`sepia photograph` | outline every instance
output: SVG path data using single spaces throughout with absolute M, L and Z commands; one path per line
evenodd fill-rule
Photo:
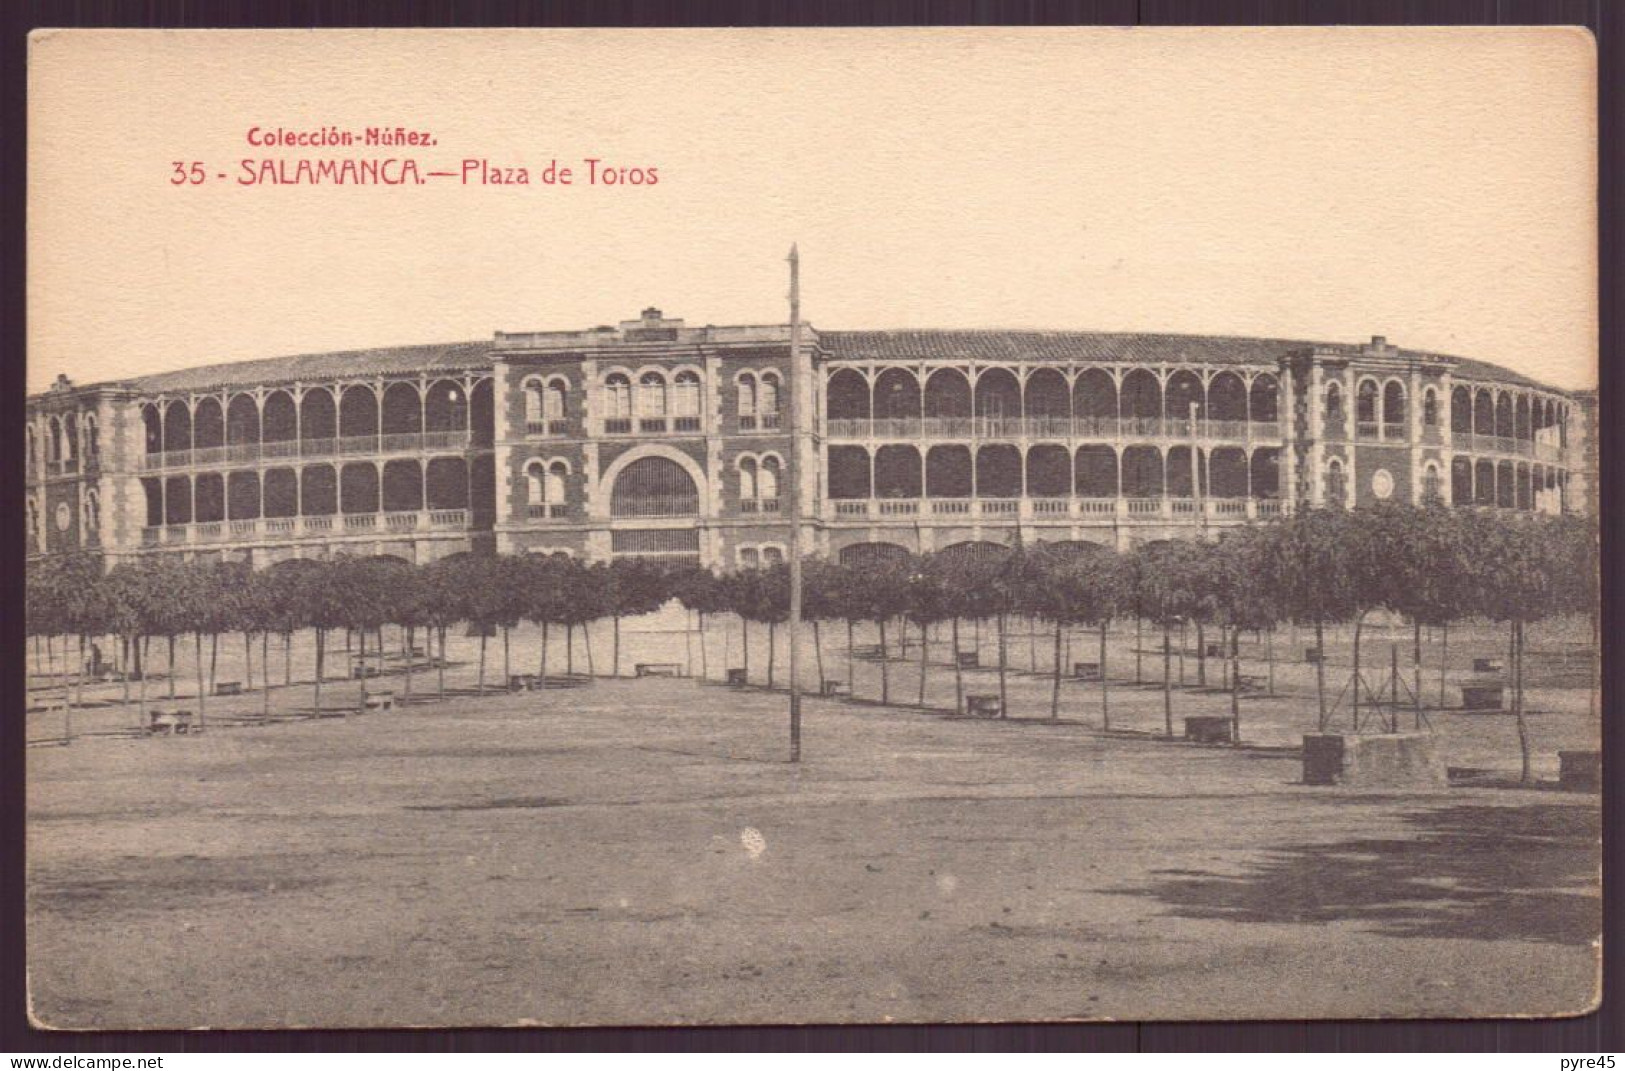
M 26 476 L 26 930 L 29 1018 L 42 1031 L 1544 1017 L 1585 1015 L 1602 997 L 1596 45 L 1585 29 L 1553 28 L 330 31 L 35 30 L 29 41 Z

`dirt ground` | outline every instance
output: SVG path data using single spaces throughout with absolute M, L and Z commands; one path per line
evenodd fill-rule
M 1100 735 L 1082 693 L 1061 720 L 967 720 L 907 709 L 808 701 L 803 764 L 786 764 L 784 697 L 678 680 L 598 681 L 584 688 L 427 702 L 362 716 L 251 724 L 259 696 L 210 703 L 218 719 L 201 737 L 119 736 L 131 715 L 115 706 L 75 712 L 83 738 L 29 749 L 29 961 L 34 1016 L 53 1027 L 231 1027 L 1547 1014 L 1583 1012 L 1595 998 L 1600 917 L 1597 797 L 1546 790 L 1475 788 L 1384 795 L 1300 786 L 1296 755 Z M 1568 736 L 1594 735 L 1583 692 L 1555 690 Z M 1161 691 L 1123 688 L 1123 718 L 1161 719 Z M 1016 714 L 1047 714 L 1047 683 L 1026 678 Z M 61 711 L 28 714 L 31 739 L 44 743 Z M 1226 698 L 1180 692 L 1178 713 Z M 1438 721 L 1479 726 L 1504 720 L 1437 714 Z M 1300 693 L 1281 723 L 1311 717 Z M 466 663 L 453 673 L 458 690 L 472 683 Z

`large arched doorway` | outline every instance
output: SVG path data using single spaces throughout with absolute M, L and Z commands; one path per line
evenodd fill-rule
M 645 456 L 631 462 L 615 476 L 611 494 L 611 515 L 615 517 L 691 516 L 699 512 L 699 493 L 695 481 L 684 466 L 668 457 Z

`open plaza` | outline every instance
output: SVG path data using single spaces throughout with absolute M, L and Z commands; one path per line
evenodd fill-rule
M 241 695 L 208 696 L 204 732 L 151 734 L 116 681 L 87 686 L 83 705 L 65 713 L 61 677 L 31 678 L 28 765 L 29 962 L 33 1016 L 50 1027 L 321 1026 L 1555 1014 L 1583 1012 L 1595 999 L 1601 922 L 1597 796 L 1559 788 L 1558 752 L 1598 747 L 1588 625 L 1563 619 L 1530 626 L 1525 708 L 1536 779 L 1521 786 L 1514 718 L 1459 709 L 1475 661 L 1504 653 L 1503 628 L 1453 628 L 1442 708 L 1433 645 L 1424 658 L 1424 727 L 1451 773 L 1448 787 L 1369 790 L 1304 785 L 1300 740 L 1316 729 L 1315 670 L 1291 629 L 1242 640 L 1241 672 L 1264 683 L 1241 699 L 1240 746 L 1166 739 L 1161 650 L 1127 626 L 1108 636 L 1105 732 L 1099 681 L 1071 679 L 1071 662 L 1098 656 L 1092 630 L 1067 635 L 1059 717 L 1051 720 L 1053 636 L 1011 627 L 1006 718 L 956 717 L 951 649 L 933 632 L 921 703 L 918 636 L 878 660 L 873 629 L 860 625 L 850 662 L 843 628 L 823 623 L 818 650 L 804 632 L 803 675 L 849 679 L 853 696 L 807 699 L 802 763 L 787 763 L 786 696 L 767 687 L 768 629 L 751 625 L 749 685 L 721 683 L 744 659 L 740 622 L 720 615 L 700 635 L 690 614 L 671 609 L 623 624 L 618 680 L 608 624 L 593 629 L 592 676 L 578 635 L 570 677 L 557 634 L 548 654 L 552 688 L 508 692 L 505 676 L 539 669 L 539 632 L 526 626 L 486 645 L 486 694 L 479 694 L 479 640 L 454 635 L 441 699 L 438 669 L 400 655 L 391 629 L 383 676 L 353 680 L 337 638 L 318 718 L 313 716 L 309 636 L 296 636 L 290 668 L 272 643 L 269 698 L 230 637 L 221 638 L 214 680 L 242 683 Z M 1176 738 L 1188 717 L 1230 715 L 1222 664 L 1182 644 L 1170 665 Z M 181 644 L 174 702 L 157 643 L 149 655 L 148 707 L 198 709 L 190 641 Z M 968 693 L 997 692 L 992 630 L 965 624 L 960 643 L 979 663 L 962 674 Z M 1366 658 L 1407 677 L 1409 628 L 1366 627 Z M 1333 630 L 1323 652 L 1333 694 L 1349 677 L 1349 630 Z M 358 712 L 362 687 L 393 694 L 392 708 Z M 684 676 L 633 678 L 637 664 L 675 666 Z M 785 684 L 783 630 L 774 645 L 775 684 Z M 1352 728 L 1346 700 L 1331 713 L 1336 730 Z

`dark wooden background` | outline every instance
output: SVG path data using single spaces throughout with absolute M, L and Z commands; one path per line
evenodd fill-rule
M 6 20 L 0 136 L 4 197 L 0 368 L 14 428 L 22 422 L 24 397 L 25 34 L 34 27 L 303 27 L 981 25 L 1586 25 L 1599 40 L 1601 391 L 1605 414 L 1615 412 L 1620 400 L 1621 218 L 1620 118 L 1625 85 L 1619 54 L 1625 4 L 1608 0 L 902 0 L 704 0 L 687 4 L 664 0 L 526 3 L 521 0 L 80 0 L 0 0 L 0 17 Z M 44 1034 L 29 1029 L 24 1009 L 23 727 L 20 719 L 4 724 L 0 763 L 0 1051 L 82 1052 L 409 1051 L 456 1053 L 577 1050 L 1076 1051 L 1542 1051 L 1584 1055 L 1625 1049 L 1625 1003 L 1619 999 L 1621 922 L 1625 917 L 1621 777 L 1604 794 L 1606 940 L 1603 1010 L 1585 1018 L 1561 1020 L 1261 1023 L 1048 1024 L 567 1030 L 374 1031 Z M 1621 754 L 1621 696 L 1625 694 L 1625 664 L 1614 658 L 1625 616 L 1612 556 L 1604 551 L 1604 750 L 1609 759 Z M 1604 548 L 1619 538 L 1620 499 L 1606 492 L 1619 457 L 1619 423 L 1601 421 Z M 0 524 L 10 564 L 0 601 L 9 610 L 22 606 L 23 526 Z M 0 653 L 24 650 L 22 617 L 14 611 L 0 614 Z M 13 518 L 21 513 L 21 462 L 3 469 Z M 23 693 L 20 658 L 0 658 L 14 696 Z

